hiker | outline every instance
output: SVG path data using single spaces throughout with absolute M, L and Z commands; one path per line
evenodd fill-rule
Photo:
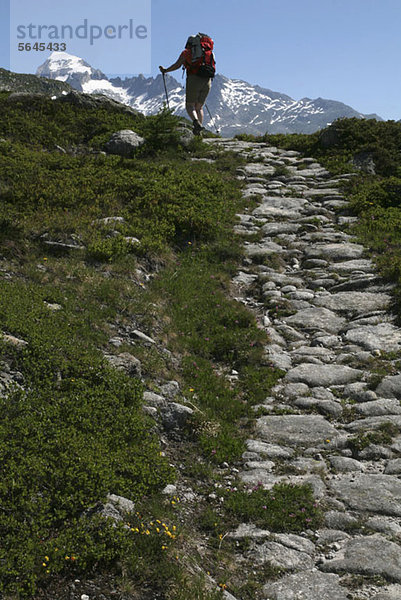
M 187 41 L 185 48 L 175 63 L 166 68 L 158 66 L 162 74 L 179 69 L 182 65 L 187 71 L 186 86 L 186 110 L 193 123 L 193 133 L 198 136 L 205 129 L 202 124 L 203 122 L 203 107 L 211 87 L 212 79 L 215 73 L 215 64 L 213 52 L 213 40 L 205 34 L 198 33 L 196 36 L 190 36 Z

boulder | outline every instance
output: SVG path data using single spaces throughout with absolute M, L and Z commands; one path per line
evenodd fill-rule
M 132 130 L 127 129 L 119 131 L 113 134 L 109 141 L 105 144 L 105 148 L 108 153 L 126 157 L 131 157 L 137 149 L 145 143 L 144 139 Z
M 161 408 L 161 416 L 163 425 L 166 430 L 169 431 L 176 429 L 179 429 L 184 427 L 194 411 L 190 408 L 172 401 L 168 405 Z
M 118 355 L 105 355 L 106 360 L 114 367 L 119 370 L 122 371 L 131 376 L 137 377 L 141 377 L 141 363 L 138 359 L 127 352 L 125 352 Z
M 352 161 L 353 166 L 362 171 L 366 173 L 376 175 L 376 165 L 374 159 L 374 153 L 367 151 L 362 151 L 357 153 L 353 156 Z

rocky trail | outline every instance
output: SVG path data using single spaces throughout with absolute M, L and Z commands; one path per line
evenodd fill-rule
M 235 232 L 244 237 L 246 257 L 243 267 L 233 281 L 239 292 L 239 300 L 255 311 L 272 342 L 265 348 L 271 363 L 285 372 L 284 377 L 260 407 L 252 438 L 247 441 L 240 478 L 244 483 L 269 489 L 277 482 L 310 483 L 317 501 L 325 508 L 324 526 L 317 531 L 305 531 L 301 535 L 274 534 L 244 523 L 229 535 L 239 540 L 246 538 L 252 541 L 247 554 L 259 565 L 266 563 L 283 568 L 286 575 L 264 587 L 265 600 L 338 600 L 355 599 L 395 600 L 401 598 L 401 434 L 401 374 L 396 365 L 401 347 L 401 333 L 391 312 L 391 286 L 381 281 L 365 251 L 346 231 L 355 218 L 346 215 L 347 201 L 339 189 L 343 180 L 353 174 L 333 177 L 312 158 L 303 158 L 296 152 L 235 140 L 206 140 L 211 144 L 239 154 L 250 161 L 238 171 L 238 178 L 245 180 L 244 197 L 257 197 L 258 207 L 242 213 Z M 278 166 L 285 175 L 273 178 Z

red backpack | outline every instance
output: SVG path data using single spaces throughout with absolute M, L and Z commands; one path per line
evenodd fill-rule
M 202 77 L 209 78 L 213 78 L 215 75 L 215 61 L 213 52 L 214 44 L 213 40 L 207 35 L 203 33 L 199 33 L 196 35 L 188 38 L 185 48 L 190 51 L 190 56 L 188 60 L 189 65 L 187 67 L 188 73 L 192 74 L 196 74 Z

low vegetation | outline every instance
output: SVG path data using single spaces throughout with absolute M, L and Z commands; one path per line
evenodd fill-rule
M 187 537 L 197 536 L 178 499 L 162 496 L 160 490 L 177 479 L 177 458 L 161 448 L 156 422 L 143 412 L 143 386 L 156 390 L 166 379 L 178 379 L 184 396 L 179 400 L 194 409 L 194 415 L 177 448 L 190 479 L 208 473 L 204 489 L 214 485 L 214 469 L 223 462 L 240 458 L 251 405 L 270 389 L 280 374 L 265 365 L 262 379 L 255 369 L 267 339 L 243 306 L 230 299 L 230 279 L 243 255 L 240 246 L 230 239 L 235 216 L 241 205 L 239 185 L 232 176 L 237 163 L 233 157 L 218 157 L 214 166 L 190 159 L 210 152 L 197 141 L 184 149 L 179 143 L 178 120 L 165 111 L 148 119 L 113 106 L 88 106 L 36 96 L 9 101 L 7 93 L 1 93 L 0 106 L 3 116 L 0 128 L 0 265 L 1 364 L 6 388 L 0 400 L 3 418 L 0 428 L 2 466 L 5 474 L 0 485 L 0 529 L 3 535 L 0 562 L 0 589 L 8 597 L 64 596 L 67 582 L 86 577 L 118 577 L 121 588 L 163 590 L 166 598 L 195 597 L 210 600 L 222 594 L 198 574 L 199 567 L 188 568 Z M 114 131 L 130 127 L 146 137 L 147 144 L 131 159 L 103 154 L 103 145 Z M 143 382 L 111 367 L 104 357 L 125 351 L 141 360 Z M 105 518 L 102 511 L 111 493 L 133 500 L 135 509 L 118 522 Z M 130 332 L 138 328 L 159 340 L 154 346 L 135 342 Z M 235 368 L 239 374 L 239 386 L 233 386 L 227 376 Z

